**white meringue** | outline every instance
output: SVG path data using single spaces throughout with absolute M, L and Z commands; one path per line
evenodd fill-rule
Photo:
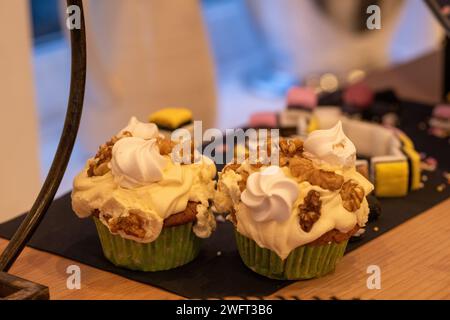
M 304 143 L 305 156 L 306 155 L 313 160 L 320 162 L 324 162 L 332 166 L 341 166 L 347 168 L 353 167 L 355 165 L 356 157 L 356 150 L 355 146 L 348 137 L 344 134 L 341 121 L 339 121 L 333 128 L 326 130 L 317 130 L 310 133 Z
M 271 166 L 262 171 L 254 173 L 250 175 L 247 181 L 247 187 L 241 195 L 241 199 L 244 204 L 252 210 L 252 218 L 257 222 L 272 221 L 270 220 L 283 221 L 289 218 L 291 214 L 293 204 L 297 199 L 299 192 L 297 184 L 291 179 L 285 176 L 282 170 L 277 166 Z
M 161 155 L 155 139 L 146 140 L 138 137 L 127 137 L 121 139 L 115 143 L 112 152 L 112 158 L 110 164 L 112 173 L 116 183 L 125 188 L 132 188 L 159 181 L 163 179 L 163 170 L 167 164 L 168 160 Z
M 120 131 L 119 135 L 126 131 L 131 133 L 133 137 L 139 137 L 143 139 L 149 140 L 150 139 L 157 138 L 159 135 L 159 131 L 157 126 L 153 123 L 144 123 L 139 121 L 136 117 L 132 117 L 126 127 Z

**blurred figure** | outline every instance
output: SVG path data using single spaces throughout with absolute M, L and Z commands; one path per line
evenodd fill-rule
M 312 73 L 321 73 L 326 72 L 345 73 L 355 68 L 369 70 L 386 66 L 393 61 L 401 62 L 403 58 L 411 58 L 436 48 L 442 36 L 440 27 L 422 0 L 397 0 L 393 1 L 383 0 L 374 1 L 360 0 L 278 0 L 247 0 L 258 24 L 268 42 L 278 70 L 289 73 L 297 77 L 302 78 Z M 367 7 L 372 4 L 378 4 L 381 10 L 381 30 L 367 30 L 366 19 L 371 15 L 366 13 Z
M 203 120 L 203 127 L 214 126 L 216 118 L 216 102 L 213 65 L 204 27 L 199 0 L 154 0 L 150 1 L 134 0 L 86 0 L 86 22 L 88 42 L 88 83 L 85 110 L 80 133 L 84 147 L 91 153 L 96 151 L 99 144 L 108 139 L 126 124 L 131 115 L 135 115 L 144 121 L 150 113 L 162 107 L 187 107 L 194 111 L 194 119 Z
M 0 34 L 1 41 L 0 46 L 0 95 L 3 103 L 0 109 L 0 144 L 1 148 L 0 169 L 0 223 L 28 210 L 29 210 L 37 194 L 40 184 L 38 149 L 37 120 L 32 73 L 31 46 L 31 35 L 28 4 L 28 0 L 17 0 L 15 1 L 0 1 L 0 19 L 1 23 Z

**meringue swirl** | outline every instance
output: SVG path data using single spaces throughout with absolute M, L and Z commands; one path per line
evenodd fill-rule
M 131 117 L 130 121 L 129 122 L 125 128 L 120 131 L 119 135 L 125 132 L 129 132 L 131 133 L 133 137 L 137 137 L 148 140 L 150 139 L 157 138 L 159 135 L 159 131 L 157 125 L 153 123 L 145 123 L 141 122 L 135 117 Z
M 262 171 L 251 174 L 247 181 L 247 187 L 241 195 L 241 200 L 246 206 L 252 210 L 252 217 L 256 222 L 275 221 L 281 222 L 287 220 L 290 216 L 292 211 L 292 207 L 298 196 L 299 192 L 297 184 L 292 179 L 288 178 L 278 166 L 270 166 Z
M 168 160 L 161 155 L 155 139 L 146 140 L 139 137 L 125 137 L 116 142 L 112 150 L 112 158 L 110 163 L 111 171 L 114 177 L 114 181 L 122 187 L 127 189 L 138 187 L 147 184 L 157 182 L 163 179 L 163 171 L 167 164 Z
M 333 128 L 326 130 L 317 130 L 310 133 L 304 143 L 304 147 L 305 153 L 313 160 L 326 163 L 333 166 L 342 166 L 348 168 L 355 166 L 356 156 L 356 148 L 349 138 L 344 134 L 341 121 L 339 121 Z

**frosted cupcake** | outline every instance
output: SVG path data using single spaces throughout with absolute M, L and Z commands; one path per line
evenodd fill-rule
M 211 212 L 209 203 L 214 194 L 216 169 L 214 163 L 206 157 L 197 154 L 197 162 L 180 163 L 174 155 L 180 144 L 160 135 L 156 124 L 139 122 L 136 118 L 132 118 L 127 126 L 109 141 L 101 146 L 96 156 L 88 161 L 86 166 L 76 177 L 73 184 L 72 201 L 73 210 L 80 218 L 93 217 L 98 231 L 104 254 L 115 265 L 141 271 L 155 271 L 171 269 L 187 263 L 194 259 L 199 251 L 201 239 L 209 237 L 216 227 L 215 219 Z
M 337 263 L 343 255 L 349 238 L 367 223 L 369 212 L 366 196 L 373 190 L 373 185 L 355 169 L 356 151 L 354 145 L 343 133 L 340 122 L 331 130 L 319 130 L 312 132 L 304 142 L 298 139 L 279 139 L 279 165 L 250 164 L 248 159 L 241 164 L 228 164 L 219 175 L 218 186 L 214 201 L 215 211 L 228 214 L 227 218 L 234 223 L 238 250 L 244 263 L 252 270 L 267 277 L 278 279 L 305 279 L 322 276 L 334 270 Z

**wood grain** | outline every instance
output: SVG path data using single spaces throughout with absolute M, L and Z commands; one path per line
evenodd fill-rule
M 287 298 L 294 296 L 304 299 L 311 299 L 315 297 L 326 299 L 334 296 L 341 299 L 361 298 L 366 299 L 450 299 L 450 198 L 437 206 L 397 227 L 345 256 L 334 273 L 320 279 L 296 282 L 280 290 L 269 298 L 280 296 Z M 11 270 L 14 275 L 48 286 L 52 299 L 180 299 L 178 296 L 160 289 L 143 284 L 51 254 L 27 247 Z M 81 290 L 68 290 L 66 284 L 67 279 L 66 268 L 74 263 L 81 267 Z M 381 290 L 369 290 L 366 285 L 368 275 L 366 271 L 369 265 L 378 265 L 381 269 Z M 6 246 L 7 241 L 0 238 L 0 251 Z

